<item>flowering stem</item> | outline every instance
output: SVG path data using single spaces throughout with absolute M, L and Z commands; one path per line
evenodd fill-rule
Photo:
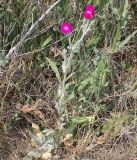
M 93 20 L 92 22 L 88 21 L 86 22 L 84 21 L 82 28 L 83 33 L 81 37 L 76 43 L 72 45 L 71 41 L 71 37 L 69 37 L 69 48 L 70 46 L 69 52 L 70 54 L 68 58 L 66 54 L 68 52 L 65 50 L 63 51 L 64 57 L 63 55 L 64 59 L 63 64 L 62 63 L 63 77 L 62 84 L 60 86 L 59 103 L 58 103 L 59 125 L 58 123 L 60 132 L 60 134 L 63 130 L 63 125 L 65 121 L 65 118 L 68 122 L 68 114 L 67 114 L 65 98 L 66 92 L 66 87 L 67 75 L 69 74 L 72 60 L 73 60 L 74 54 L 77 50 L 78 48 L 79 50 L 84 38 L 90 30 L 91 24 L 93 24 Z

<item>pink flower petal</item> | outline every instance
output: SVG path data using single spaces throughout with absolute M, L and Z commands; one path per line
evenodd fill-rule
M 88 19 L 88 20 L 93 18 L 94 16 L 94 11 L 95 13 L 94 8 L 92 5 L 86 5 L 86 7 L 83 13 L 83 17 L 86 19 Z
M 95 11 L 93 5 L 89 5 L 91 4 L 87 5 L 86 6 L 85 10 L 88 10 L 92 12 L 92 13 L 94 17 L 94 13 Z
M 62 23 L 60 27 L 60 31 L 64 34 L 66 35 L 71 33 L 73 29 L 73 28 L 70 23 L 66 22 L 64 23 Z

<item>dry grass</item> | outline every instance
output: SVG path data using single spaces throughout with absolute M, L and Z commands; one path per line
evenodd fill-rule
M 72 141 L 62 142 L 59 145 L 53 152 L 53 160 L 104 160 L 136 160 L 137 155 L 136 144 L 137 144 L 136 129 L 137 125 L 136 121 L 137 95 L 137 55 L 136 48 L 137 34 L 122 48 L 113 52 L 111 46 L 114 46 L 114 40 L 121 41 L 136 30 L 137 21 L 136 20 L 136 1 L 129 1 L 128 4 L 130 16 L 125 26 L 120 31 L 121 36 L 120 38 L 115 35 L 118 24 L 117 16 L 111 11 L 111 6 L 107 11 L 107 2 L 94 2 L 96 9 L 95 26 L 84 41 L 79 52 L 75 54 L 72 69 L 73 75 L 67 83 L 71 85 L 67 93 L 73 97 L 66 102 L 66 106 L 67 118 L 87 116 L 95 116 L 94 123 L 84 125 L 81 123 L 77 124 L 75 130 L 75 136 Z M 77 16 L 77 23 L 81 24 L 81 19 L 80 15 L 85 5 L 74 0 L 66 0 L 52 11 L 47 18 L 43 20 L 37 28 L 20 48 L 18 54 L 0 71 L 0 160 L 22 160 L 30 150 L 38 151 L 37 146 L 34 145 L 29 135 L 29 129 L 33 123 L 43 128 L 51 128 L 57 130 L 59 116 L 56 106 L 58 99 L 58 94 L 57 94 L 59 83 L 54 72 L 47 62 L 46 56 L 56 62 L 60 75 L 63 76 L 61 69 L 63 58 L 60 52 L 68 45 L 67 39 L 60 34 L 58 28 L 64 17 L 73 23 L 76 29 L 75 30 L 73 40 L 75 42 L 77 37 L 80 39 L 75 19 L 71 17 Z M 55 1 L 38 1 L 34 3 L 32 0 L 28 2 L 25 0 L 19 3 L 15 0 L 16 8 L 11 1 L 3 2 L 0 1 L 1 8 L 11 9 L 11 16 L 8 10 L 0 10 L 0 14 L 5 12 L 6 16 L 2 16 L 2 27 L 6 26 L 0 35 L 4 39 L 0 44 L 0 52 L 5 51 L 6 55 L 10 49 L 21 40 L 21 35 L 30 27 L 30 23 L 37 20 L 45 10 L 45 8 L 49 8 Z M 101 73 L 106 73 L 99 65 L 100 59 L 104 62 L 107 68 L 106 75 L 107 73 L 105 84 L 99 81 Z M 45 48 L 41 48 L 42 43 L 52 34 L 52 39 Z M 94 80 L 84 88 L 80 83 L 89 80 Z M 89 43 L 91 38 L 93 40 L 92 44 Z M 113 7 L 117 6 L 118 1 Z M 15 24 L 15 28 L 11 27 Z M 80 87 L 84 89 L 79 90 Z

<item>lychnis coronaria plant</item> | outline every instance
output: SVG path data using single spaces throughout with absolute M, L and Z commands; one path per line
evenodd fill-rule
M 62 54 L 64 59 L 62 65 L 62 69 L 63 73 L 62 76 L 63 76 L 58 88 L 58 101 L 56 105 L 58 112 L 59 119 L 58 120 L 58 128 L 60 135 L 60 139 L 63 132 L 62 132 L 64 128 L 64 124 L 66 124 L 69 119 L 66 108 L 67 92 L 67 88 L 68 84 L 67 83 L 69 78 L 68 78 L 71 74 L 71 70 L 70 70 L 74 55 L 80 48 L 80 47 L 83 42 L 83 40 L 87 34 L 90 30 L 92 25 L 94 22 L 90 21 L 94 16 L 94 8 L 93 6 L 88 4 L 85 8 L 83 12 L 83 19 L 84 17 L 83 23 L 80 28 L 80 29 L 82 32 L 82 33 L 79 39 L 73 44 L 73 43 L 71 40 L 72 37 L 70 36 L 68 36 L 72 34 L 73 29 L 72 25 L 68 22 L 65 22 L 60 25 L 60 32 L 67 36 L 69 39 L 69 45 L 68 50 L 64 49 L 63 48 Z

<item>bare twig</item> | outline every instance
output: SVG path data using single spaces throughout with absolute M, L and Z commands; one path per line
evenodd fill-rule
M 11 48 L 5 58 L 9 61 L 12 57 L 16 55 L 18 51 L 21 46 L 22 45 L 23 45 L 25 41 L 33 32 L 38 25 L 49 13 L 57 4 L 61 2 L 61 0 L 58 0 L 52 5 L 51 6 L 46 12 L 42 14 L 40 18 L 32 25 L 26 33 L 20 40 L 16 45 Z

